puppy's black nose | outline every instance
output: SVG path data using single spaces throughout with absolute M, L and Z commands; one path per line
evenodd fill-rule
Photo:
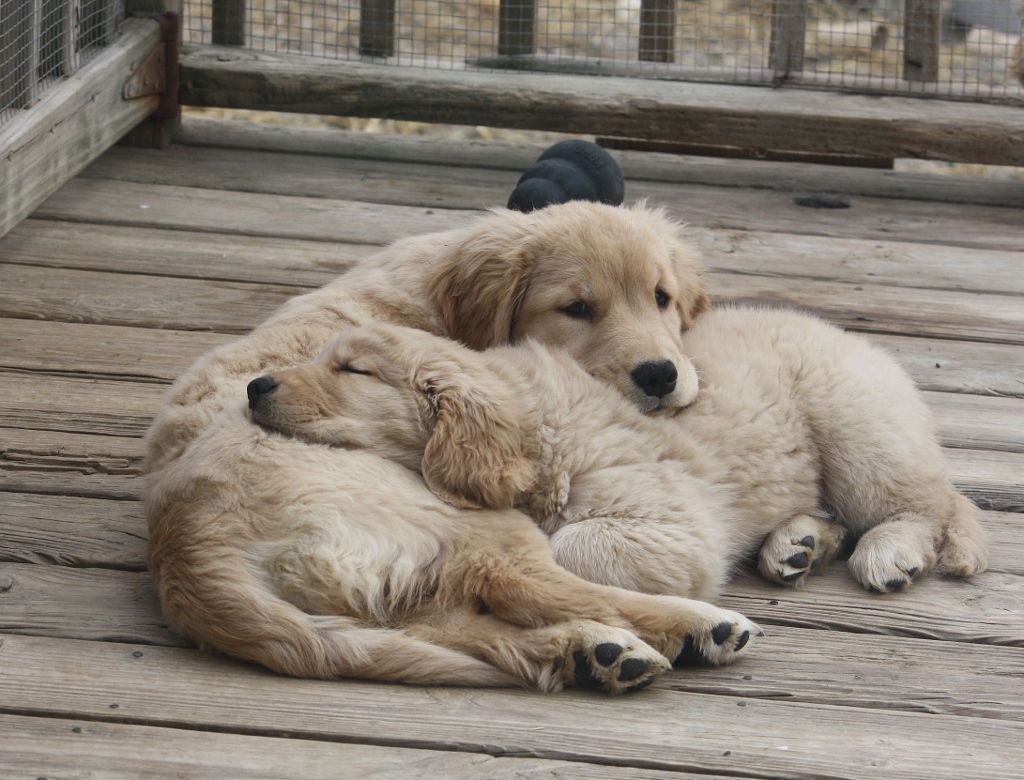
M 277 386 L 276 380 L 269 376 L 262 376 L 251 381 L 247 386 L 248 404 L 250 409 L 254 409 L 261 397 L 273 391 Z
M 636 385 L 648 396 L 662 398 L 675 390 L 678 377 L 678 373 L 674 364 L 670 360 L 645 362 L 637 366 L 631 373 L 631 377 Z

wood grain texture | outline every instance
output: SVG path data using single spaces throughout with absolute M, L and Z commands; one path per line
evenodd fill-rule
M 54 564 L 75 567 L 104 567 L 139 572 L 146 569 L 147 525 L 140 502 L 8 492 L 3 495 L 4 510 L 0 517 L 0 561 L 14 563 Z
M 661 780 L 706 778 L 710 775 L 654 771 L 559 760 L 491 756 L 487 754 L 346 744 L 333 741 L 215 733 L 182 727 L 164 728 L 93 720 L 0 715 L 4 749 L 0 759 L 0 775 L 8 777 L 88 777 L 92 780 L 137 780 L 141 778 L 188 778 L 192 780 L 219 780 L 236 777 L 271 780 L 299 775 L 305 780 L 337 780 L 342 774 L 346 780 L 435 780 L 442 777 L 448 780 L 533 780 L 565 778 L 579 780 Z
M 358 261 L 378 251 L 379 247 L 372 245 L 222 234 L 179 229 L 169 230 L 32 219 L 26 219 L 0 242 L 0 262 L 43 267 L 98 271 L 112 271 L 178 278 L 192 278 L 234 282 L 250 282 L 303 287 L 318 287 L 347 271 Z
M 148 573 L 94 568 L 79 569 L 63 566 L 17 563 L 0 563 L 0 631 L 38 636 L 64 637 L 105 642 L 128 642 L 182 647 L 192 645 L 169 628 L 161 612 L 155 588 Z
M 415 163 L 381 163 L 381 171 L 359 161 L 296 155 L 272 156 L 272 165 L 260 154 L 214 150 L 206 153 L 219 162 L 216 167 L 244 193 L 224 190 L 218 178 L 190 168 L 176 169 L 140 151 L 137 157 L 150 161 L 144 172 L 115 174 L 103 162 L 97 171 L 129 179 L 114 187 L 114 179 L 76 179 L 37 210 L 34 216 L 116 224 L 147 224 L 184 229 L 205 229 L 257 235 L 382 244 L 398 237 L 450 227 L 485 208 L 504 206 L 517 178 L 516 174 Z M 847 197 L 848 209 L 819 209 L 797 206 L 794 197 L 805 193 L 690 184 L 670 184 L 640 180 L 627 183 L 627 203 L 644 197 L 692 226 L 717 229 L 756 230 L 868 240 L 897 241 L 1014 251 L 1024 250 L 1015 209 L 965 204 L 950 205 L 867 196 Z M 76 197 L 106 197 L 123 207 L 115 214 L 89 202 L 75 203 Z M 222 214 L 235 205 L 257 211 L 238 214 L 234 223 Z M 194 191 L 196 202 L 190 203 L 177 188 Z M 332 173 L 324 179 L 316 174 L 321 166 Z M 354 222 L 340 221 L 351 209 Z M 388 213 L 403 222 L 387 224 Z M 332 209 L 340 210 L 339 219 L 329 219 Z M 273 172 L 273 165 L 283 167 L 280 177 Z M 439 218 L 442 211 L 452 217 L 446 222 Z
M 87 64 L 49 91 L 33 107 L 5 124 L 0 135 L 0 190 L 5 196 L 0 202 L 0 237 L 156 108 L 160 98 L 156 95 L 130 100 L 123 100 L 120 89 L 136 67 L 159 44 L 160 25 L 151 19 L 129 19 L 124 22 L 123 34 Z
M 19 491 L 137 501 L 142 496 L 142 462 L 145 452 L 143 439 L 34 429 L 0 428 L 0 491 Z
M 285 679 L 239 663 L 189 650 L 15 636 L 7 636 L 0 651 L 0 701 L 18 713 L 105 720 L 152 726 L 169 725 L 244 731 L 253 735 L 286 733 L 294 737 L 511 756 L 526 756 L 639 768 L 768 777 L 877 778 L 880 762 L 888 776 L 907 778 L 1016 778 L 1024 754 L 1018 723 L 988 718 L 906 713 L 686 693 L 655 686 L 642 696 L 610 698 L 575 691 L 542 698 L 528 692 L 416 688 L 344 681 L 330 682 Z
M 40 373 L 127 379 L 170 383 L 204 353 L 231 340 L 231 335 L 74 323 L 0 318 L 0 367 Z
M 1024 577 L 997 572 L 986 572 L 963 581 L 931 576 L 914 583 L 907 591 L 883 595 L 869 593 L 856 583 L 841 563 L 812 578 L 803 589 L 770 588 L 761 580 L 752 576 L 735 577 L 727 586 L 719 603 L 765 624 L 834 630 L 853 634 L 880 633 L 917 638 L 1024 647 L 1024 617 L 1017 606 L 1024 597 Z
M 618 150 L 611 152 L 621 167 L 628 187 L 636 180 L 806 192 L 853 195 L 1017 207 L 1024 206 L 1024 188 L 1018 182 L 900 171 L 892 171 L 824 165 L 692 156 L 644 151 Z M 235 119 L 214 119 L 186 114 L 174 142 L 181 145 L 334 156 L 370 160 L 424 162 L 440 166 L 492 168 L 520 173 L 534 163 L 549 143 L 475 139 L 454 139 L 441 136 L 395 135 L 302 126 L 293 124 L 264 124 Z
M 359 116 L 586 133 L 692 143 L 714 143 L 745 148 L 771 148 L 895 158 L 920 157 L 1021 165 L 1024 161 L 1024 119 L 1011 107 L 976 105 L 966 114 L 958 103 L 886 97 L 881 98 L 787 89 L 784 101 L 764 88 L 636 79 L 553 76 L 524 80 L 500 73 L 400 69 L 366 63 L 324 61 L 306 57 L 240 51 L 225 47 L 191 47 L 183 51 L 181 79 L 194 85 L 184 98 L 188 104 Z

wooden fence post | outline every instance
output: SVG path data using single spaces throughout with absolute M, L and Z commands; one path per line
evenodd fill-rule
M 396 0 L 360 0 L 359 51 L 360 56 L 377 57 L 392 57 L 395 52 L 395 32 Z
M 211 35 L 211 42 L 215 45 L 238 46 L 244 46 L 245 40 L 246 6 L 245 0 L 212 0 Z
M 674 62 L 676 14 L 675 9 L 675 0 L 641 0 L 639 39 L 639 60 L 644 61 L 668 63 Z
M 802 72 L 803 68 L 806 28 L 807 0 L 773 0 L 771 35 L 769 50 L 769 68 L 775 71 L 776 76 Z
M 934 82 L 938 80 L 938 60 L 940 23 L 939 0 L 906 0 L 904 20 L 904 57 L 903 78 L 908 81 L 927 82 Z
M 536 0 L 500 0 L 498 51 L 499 56 L 532 55 L 536 49 Z

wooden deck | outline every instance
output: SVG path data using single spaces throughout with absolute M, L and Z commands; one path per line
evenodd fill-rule
M 252 327 L 288 297 L 325 282 L 391 239 L 459 224 L 484 207 L 501 204 L 538 147 L 381 137 L 188 120 L 180 143 L 163 152 L 115 147 L 0 242 L 0 777 L 467 777 L 1020 778 L 1024 772 L 1024 206 L 1024 182 L 977 183 L 885 172 L 621 154 L 630 200 L 644 196 L 686 219 L 706 254 L 716 300 L 758 299 L 812 309 L 891 348 L 912 373 L 936 412 L 956 484 L 982 506 L 991 541 L 991 570 L 967 583 L 929 577 L 902 594 L 869 595 L 853 583 L 842 563 L 796 592 L 744 577 L 732 583 L 721 603 L 759 621 L 768 631 L 742 663 L 722 669 L 674 672 L 643 693 L 616 698 L 575 691 L 550 696 L 514 691 L 411 688 L 351 681 L 321 682 L 285 679 L 248 665 L 192 649 L 165 626 L 145 567 L 146 525 L 139 506 L 141 437 L 169 382 L 199 354 Z M 793 197 L 826 190 L 846 192 L 847 209 L 800 208 Z

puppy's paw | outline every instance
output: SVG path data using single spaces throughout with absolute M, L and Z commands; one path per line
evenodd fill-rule
M 936 562 L 935 542 L 931 531 L 926 523 L 916 523 L 911 520 L 898 520 L 874 527 L 864 534 L 858 542 L 848 562 L 849 569 L 855 580 L 868 590 L 887 593 L 902 589 L 912 583 L 914 579 L 933 568 Z
M 840 525 L 807 515 L 797 515 L 768 535 L 759 552 L 758 569 L 765 579 L 783 585 L 800 586 L 811 571 L 820 571 L 833 558 L 845 539 L 846 529 Z
M 712 607 L 714 611 L 701 621 L 701 625 L 693 632 L 686 635 L 683 645 L 673 662 L 675 666 L 717 666 L 733 663 L 746 649 L 752 636 L 763 636 L 763 631 L 754 623 L 738 613 Z
M 639 690 L 648 686 L 672 666 L 666 658 L 630 632 L 597 624 L 590 624 L 579 628 L 577 640 L 571 644 L 567 659 L 568 683 L 584 687 L 595 688 L 614 694 Z

